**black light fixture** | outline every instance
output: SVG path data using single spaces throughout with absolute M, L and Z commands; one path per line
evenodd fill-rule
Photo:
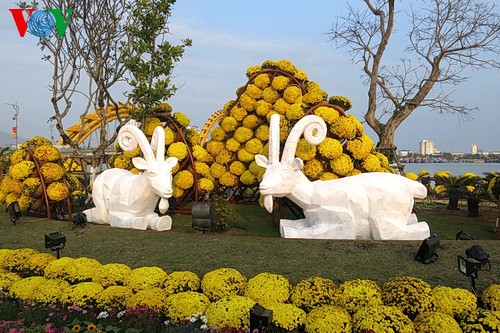
M 215 220 L 215 214 L 214 205 L 210 202 L 198 202 L 193 204 L 191 212 L 192 218 L 192 228 L 203 231 L 204 234 L 212 228 Z
M 22 215 L 19 205 L 18 201 L 14 201 L 9 204 L 7 209 L 10 215 L 11 222 L 15 225 Z
M 264 332 L 268 332 L 270 326 L 272 322 L 273 314 L 273 310 L 267 309 L 257 303 L 250 309 L 250 333 L 257 329 L 259 333 Z
M 45 248 L 49 248 L 53 251 L 57 251 L 57 257 L 59 260 L 60 256 L 60 250 L 62 250 L 65 246 L 66 241 L 66 237 L 62 234 L 59 232 L 52 232 L 54 233 L 49 233 L 45 235 Z
M 490 270 L 491 268 L 491 264 L 489 260 L 489 253 L 488 253 L 479 245 L 475 245 L 465 250 L 465 252 L 468 258 L 472 258 L 478 261 L 481 265 L 481 270 L 486 265 L 488 265 Z
M 86 215 L 82 213 L 77 213 L 72 217 L 73 229 L 78 226 L 82 227 L 83 229 L 86 225 L 87 221 Z
M 474 240 L 474 239 L 470 234 L 466 233 L 462 230 L 456 234 L 456 240 Z
M 427 264 L 433 263 L 437 260 L 438 256 L 436 252 L 440 245 L 440 241 L 436 234 L 424 239 L 414 259 L 422 263 Z

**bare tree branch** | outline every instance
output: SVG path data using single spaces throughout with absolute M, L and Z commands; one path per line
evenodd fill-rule
M 406 50 L 410 56 L 400 59 L 399 64 L 388 66 L 383 64 L 383 57 L 394 26 L 395 7 L 394 0 L 364 0 L 366 7 L 364 11 L 358 11 L 348 4 L 348 15 L 339 17 L 329 32 L 330 38 L 340 47 L 346 47 L 355 64 L 361 64 L 365 73 L 369 99 L 365 119 L 371 128 L 378 134 L 380 147 L 393 147 L 396 128 L 418 107 L 423 107 L 440 112 L 456 113 L 468 118 L 478 108 L 455 104 L 452 97 L 455 86 L 467 80 L 464 71 L 470 69 L 500 68 L 500 16 L 496 14 L 494 5 L 474 0 L 422 0 L 412 6 L 406 13 L 411 25 L 408 35 L 408 43 Z

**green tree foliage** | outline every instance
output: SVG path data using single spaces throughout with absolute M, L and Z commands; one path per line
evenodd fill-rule
M 129 95 L 136 106 L 136 119 L 142 119 L 151 113 L 155 105 L 166 100 L 176 92 L 177 87 L 171 84 L 170 79 L 175 63 L 179 62 L 183 55 L 185 48 L 192 45 L 191 39 L 184 39 L 182 45 L 173 45 L 164 38 L 169 31 L 168 20 L 175 0 L 139 0 L 131 3 L 132 22 L 127 31 L 130 42 L 122 51 L 125 55 L 125 65 L 131 75 L 127 82 L 132 86 L 132 91 Z

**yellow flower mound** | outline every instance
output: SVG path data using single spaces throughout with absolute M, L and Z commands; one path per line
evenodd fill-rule
M 270 306 L 276 303 L 283 303 L 287 301 L 290 295 L 291 290 L 291 286 L 288 280 L 284 276 L 270 273 L 260 273 L 249 280 L 244 292 L 244 296 L 248 297 L 265 307 Z
M 61 159 L 63 157 L 62 156 L 59 150 L 51 145 L 43 145 L 41 146 L 36 148 L 34 152 L 34 157 L 40 161 L 43 162 L 53 162 Z
M 318 151 L 321 157 L 323 157 L 329 160 L 332 160 L 337 158 L 341 156 L 343 151 L 343 149 L 342 145 L 338 140 L 331 138 L 326 137 L 323 142 L 318 145 Z
M 300 308 L 308 312 L 315 308 L 325 305 L 333 305 L 336 288 L 334 282 L 330 279 L 318 277 L 311 277 L 301 281 L 296 285 L 293 288 L 291 292 L 290 299 L 291 303 Z
M 83 282 L 78 284 L 73 285 L 66 289 L 65 294 L 61 298 L 61 303 L 68 305 L 73 305 L 84 306 L 88 304 L 92 304 L 96 302 L 98 294 L 101 293 L 104 289 L 101 285 L 93 282 Z
M 239 160 L 243 162 L 248 162 L 246 163 L 253 161 L 254 159 L 255 154 L 252 153 L 245 148 L 239 149 L 237 155 Z M 253 149 L 252 147 L 251 149 Z
M 258 176 L 253 174 L 253 173 L 248 170 L 246 170 L 241 174 L 240 178 L 240 182 L 243 184 L 248 186 L 257 184 L 258 182 Z
M 310 333 L 328 332 L 337 333 L 347 333 L 352 331 L 351 317 L 345 309 L 338 307 L 329 305 L 325 305 L 313 309 L 307 314 L 305 322 L 305 332 Z
M 33 301 L 33 296 L 34 292 L 39 285 L 45 283 L 46 279 L 37 275 L 36 277 L 30 277 L 19 280 L 13 283 L 10 288 L 10 296 L 14 298 L 18 299 L 22 301 Z
M 224 297 L 210 304 L 207 308 L 205 314 L 208 321 L 208 326 L 211 327 L 217 326 L 220 330 L 224 328 L 233 328 L 245 330 L 249 328 L 250 322 L 250 309 L 255 305 L 255 301 L 247 297 L 234 295 Z
M 336 304 L 346 309 L 351 314 L 353 314 L 360 309 L 364 307 L 375 307 L 383 305 L 381 291 L 381 289 L 374 281 L 357 279 L 357 280 L 346 281 L 340 285 L 334 298 Z
M 399 308 L 391 306 L 382 306 L 368 307 L 364 307 L 354 314 L 352 319 L 354 332 L 362 332 L 371 330 L 378 333 L 388 333 L 392 332 L 405 333 L 414 333 L 414 327 L 412 322 Z
M 314 114 L 322 118 L 327 124 L 331 125 L 336 124 L 340 117 L 340 115 L 338 111 L 330 107 L 324 106 L 320 106 L 322 107 L 319 107 L 314 110 Z
M 132 273 L 132 269 L 128 265 L 111 263 L 99 267 L 93 276 L 92 281 L 101 284 L 105 288 L 116 285 L 123 285 L 127 277 Z
M 498 332 L 500 325 L 500 311 L 481 310 L 477 310 L 472 312 L 466 316 L 460 319 L 460 325 L 464 333 L 488 332 Z
M 418 278 L 409 276 L 398 276 L 392 278 L 383 285 L 382 290 L 382 296 L 384 304 L 396 306 L 402 310 L 405 314 L 411 318 L 415 318 L 419 314 L 423 312 L 435 310 L 435 302 L 431 292 L 432 289 L 430 285 L 424 281 Z
M 355 159 L 363 159 L 367 157 L 373 149 L 374 145 L 373 141 L 364 133 L 361 137 L 348 141 L 346 145 L 346 149 L 351 155 Z M 380 165 L 380 160 L 379 163 Z
M 247 116 L 248 112 L 244 109 L 241 107 L 235 106 L 231 109 L 230 114 L 230 116 L 236 120 L 237 122 L 241 121 Z
M 32 174 L 36 167 L 34 162 L 30 161 L 21 161 L 21 162 L 11 166 L 10 173 L 11 177 L 17 180 L 22 181 Z
M 308 161 L 316 156 L 316 151 L 317 149 L 315 145 L 312 145 L 307 142 L 304 138 L 300 138 L 297 144 L 296 151 L 296 156 L 300 158 L 304 161 Z
M 244 143 L 249 140 L 253 137 L 253 132 L 251 129 L 244 127 L 240 127 L 235 131 L 234 136 L 234 137 L 238 142 L 243 143 Z
M 134 294 L 131 288 L 127 286 L 120 286 L 116 285 L 114 286 L 110 286 L 98 294 L 96 298 L 96 303 L 98 306 L 100 308 L 108 311 L 113 309 L 118 310 L 124 309 L 126 306 L 127 299 L 131 298 Z
M 301 103 L 297 102 L 298 103 L 293 104 L 287 109 L 285 114 L 287 119 L 294 121 L 298 120 L 305 116 L 305 111 Z
M 170 157 L 176 157 L 180 161 L 184 160 L 187 157 L 188 153 L 188 148 L 185 143 L 181 142 L 175 142 L 170 145 L 167 150 L 167 155 Z
M 191 172 L 187 170 L 182 170 L 175 174 L 173 178 L 173 185 L 183 190 L 186 190 L 192 187 L 194 183 L 194 178 Z
M 206 192 L 210 192 L 210 191 L 214 190 L 215 186 L 214 182 L 210 179 L 206 178 L 202 178 L 200 179 L 199 180 L 199 184 L 198 184 L 200 189 Z
M 209 154 L 215 157 L 216 156 L 222 151 L 225 147 L 224 143 L 219 141 L 209 141 L 206 145 L 205 149 L 206 149 Z
M 27 248 L 18 249 L 6 252 L 3 257 L 3 267 L 8 270 L 12 272 L 24 272 L 27 268 L 27 263 L 29 259 L 32 255 L 38 254 L 39 252 L 33 249 Z
M 166 316 L 175 324 L 179 324 L 184 322 L 186 318 L 198 313 L 205 313 L 206 310 L 210 303 L 208 297 L 203 294 L 196 292 L 192 291 L 188 291 L 171 295 L 167 298 L 166 303 Z
M 415 333 L 440 333 L 444 332 L 451 333 L 462 333 L 462 330 L 459 325 L 452 316 L 443 313 L 437 312 L 425 312 L 418 315 L 414 321 Z
M 176 271 L 168 275 L 165 281 L 164 285 L 164 289 L 167 295 L 175 294 L 182 292 L 195 291 L 199 290 L 201 285 L 201 281 L 197 274 L 189 271 Z
M 315 159 L 310 159 L 312 160 L 307 161 L 304 166 L 302 170 L 307 177 L 311 179 L 319 179 L 323 172 L 324 172 L 324 168 L 323 164 L 319 161 Z
M 352 108 L 352 104 L 351 100 L 343 96 L 331 96 L 329 99 L 329 103 L 335 105 L 339 106 L 346 111 Z
M 67 281 L 59 279 L 44 279 L 44 281 L 37 286 L 33 291 L 32 300 L 36 302 L 48 304 L 54 304 L 61 303 L 62 299 L 70 285 Z
M 418 179 L 418 175 L 412 172 L 409 172 L 405 174 L 405 178 L 406 177 L 412 180 L 416 181 Z
M 205 163 L 214 161 L 213 160 L 213 158 L 202 146 L 198 145 L 194 145 L 192 148 L 192 153 L 194 158 L 199 162 L 205 162 Z
M 170 128 L 166 127 L 164 128 L 165 138 L 165 145 L 169 145 L 173 143 L 175 139 L 175 135 L 173 131 Z M 140 147 L 139 148 L 140 150 Z
M 55 201 L 61 201 L 65 199 L 69 196 L 69 189 L 66 184 L 65 184 L 61 182 L 52 182 L 47 188 L 47 194 L 50 200 Z
M 274 103 L 273 108 L 278 114 L 285 115 L 288 110 L 290 109 L 291 105 L 281 98 L 280 98 Z
M 220 125 L 223 131 L 227 133 L 231 133 L 235 131 L 238 125 L 238 121 L 233 117 L 229 116 L 230 117 L 225 117 L 222 121 Z
M 332 171 L 336 174 L 341 176 L 345 176 L 349 174 L 354 168 L 354 165 L 352 159 L 346 154 L 342 154 L 341 156 L 336 159 L 331 161 L 330 164 Z
M 271 83 L 272 88 L 279 91 L 283 90 L 289 85 L 290 81 L 290 80 L 288 77 L 280 75 L 274 77 Z
M 247 111 L 252 111 L 256 108 L 257 104 L 256 100 L 249 96 L 248 94 L 244 93 L 240 95 L 239 104 Z
M 218 163 L 213 163 L 210 168 L 211 176 L 218 179 L 224 174 L 228 171 L 227 170 L 226 167 Z
M 131 274 L 125 278 L 125 285 L 130 286 L 134 292 L 146 289 L 156 287 L 162 287 L 166 279 L 167 275 L 165 271 L 158 267 L 153 266 L 151 267 L 142 267 L 132 270 Z
M 243 119 L 242 124 L 243 126 L 252 130 L 256 128 L 260 123 L 260 121 L 256 115 L 252 114 L 251 114 L 249 115 L 248 115 Z
M 237 270 L 230 268 L 221 268 L 207 273 L 202 277 L 201 286 L 203 292 L 212 302 L 225 296 L 238 295 L 242 295 L 247 283 L 247 279 Z
M 227 150 L 225 149 L 224 149 L 215 157 L 215 161 L 220 164 L 225 165 L 226 165 L 232 160 L 233 156 L 233 154 Z
M 486 309 L 496 311 L 500 311 L 500 284 L 492 284 L 485 290 L 484 291 L 482 295 L 482 300 Z
M 49 263 L 57 259 L 55 256 L 49 253 L 35 253 L 27 258 L 25 268 L 27 272 L 31 275 L 43 276 L 45 268 Z
M 263 117 L 266 117 L 271 111 L 273 107 L 273 104 L 262 99 L 257 102 L 256 110 L 255 111 L 256 115 Z
M 234 175 L 229 172 L 225 172 L 219 179 L 220 184 L 224 186 L 227 186 L 232 187 L 238 185 L 239 181 L 238 177 Z
M 146 119 L 144 129 L 144 133 L 149 136 L 152 136 L 157 126 L 161 126 L 163 127 L 161 122 L 160 119 L 159 119 L 155 117 L 150 117 Z
M 51 162 L 47 162 L 41 166 L 40 170 L 44 178 L 49 181 L 57 181 L 61 180 L 65 173 L 65 171 L 63 167 L 55 163 Z
M 269 86 L 271 81 L 269 76 L 266 74 L 258 74 L 260 75 L 256 76 L 253 82 L 254 82 L 255 86 L 263 90 Z M 259 72 L 260 70 L 260 66 L 255 66 L 258 67 Z
M 250 97 L 253 99 L 260 99 L 262 95 L 262 89 L 253 84 L 249 84 L 246 88 L 245 93 Z
M 279 99 L 279 95 L 275 88 L 271 87 L 268 87 L 264 89 L 262 97 L 264 101 L 268 103 L 273 104 Z
M 302 96 L 302 91 L 298 86 L 294 86 L 290 85 L 285 90 L 283 94 L 283 98 L 287 103 L 292 104 L 293 104 L 299 100 Z
M 293 331 L 304 325 L 306 316 L 306 312 L 292 304 L 279 303 L 275 303 L 270 308 L 273 312 L 273 317 L 272 322 L 275 327 L 288 331 Z
M 244 172 L 245 172 L 246 168 L 244 164 L 242 162 L 238 161 L 235 161 L 231 163 L 229 167 L 229 171 L 233 174 L 239 176 Z
M 362 162 L 362 167 L 369 172 L 374 172 L 381 171 L 382 166 L 381 165 L 380 161 L 377 156 L 373 155 L 374 154 L 370 154 L 364 158 Z
M 126 303 L 126 307 L 133 309 L 144 308 L 161 311 L 162 312 L 166 311 L 167 301 L 167 297 L 161 288 L 156 287 L 152 287 L 148 289 L 140 290 L 135 294 L 127 298 Z
M 15 273 L 7 272 L 5 273 L 0 273 L 0 290 L 4 291 L 9 292 L 11 287 L 18 281 L 22 280 L 22 277 Z
M 174 121 L 175 120 L 180 126 L 185 127 L 186 127 L 190 124 L 190 120 L 188 116 L 182 113 L 178 112 L 177 112 L 173 114 Z
M 438 286 L 431 291 L 431 295 L 434 297 L 436 311 L 450 315 L 456 318 L 461 317 L 477 309 L 477 298 L 473 293 L 467 290 L 459 288 L 453 288 L 442 286 Z
M 10 158 L 11 164 L 12 165 L 14 165 L 22 161 L 26 158 L 27 153 L 26 152 L 24 149 L 17 149 L 17 150 L 13 152 Z

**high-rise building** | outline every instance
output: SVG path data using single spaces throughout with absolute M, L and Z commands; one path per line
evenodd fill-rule
M 477 144 L 471 144 L 471 154 L 478 154 L 478 148 Z
M 420 143 L 420 154 L 423 155 L 430 155 L 434 153 L 435 149 L 434 142 L 427 140 L 422 140 Z

